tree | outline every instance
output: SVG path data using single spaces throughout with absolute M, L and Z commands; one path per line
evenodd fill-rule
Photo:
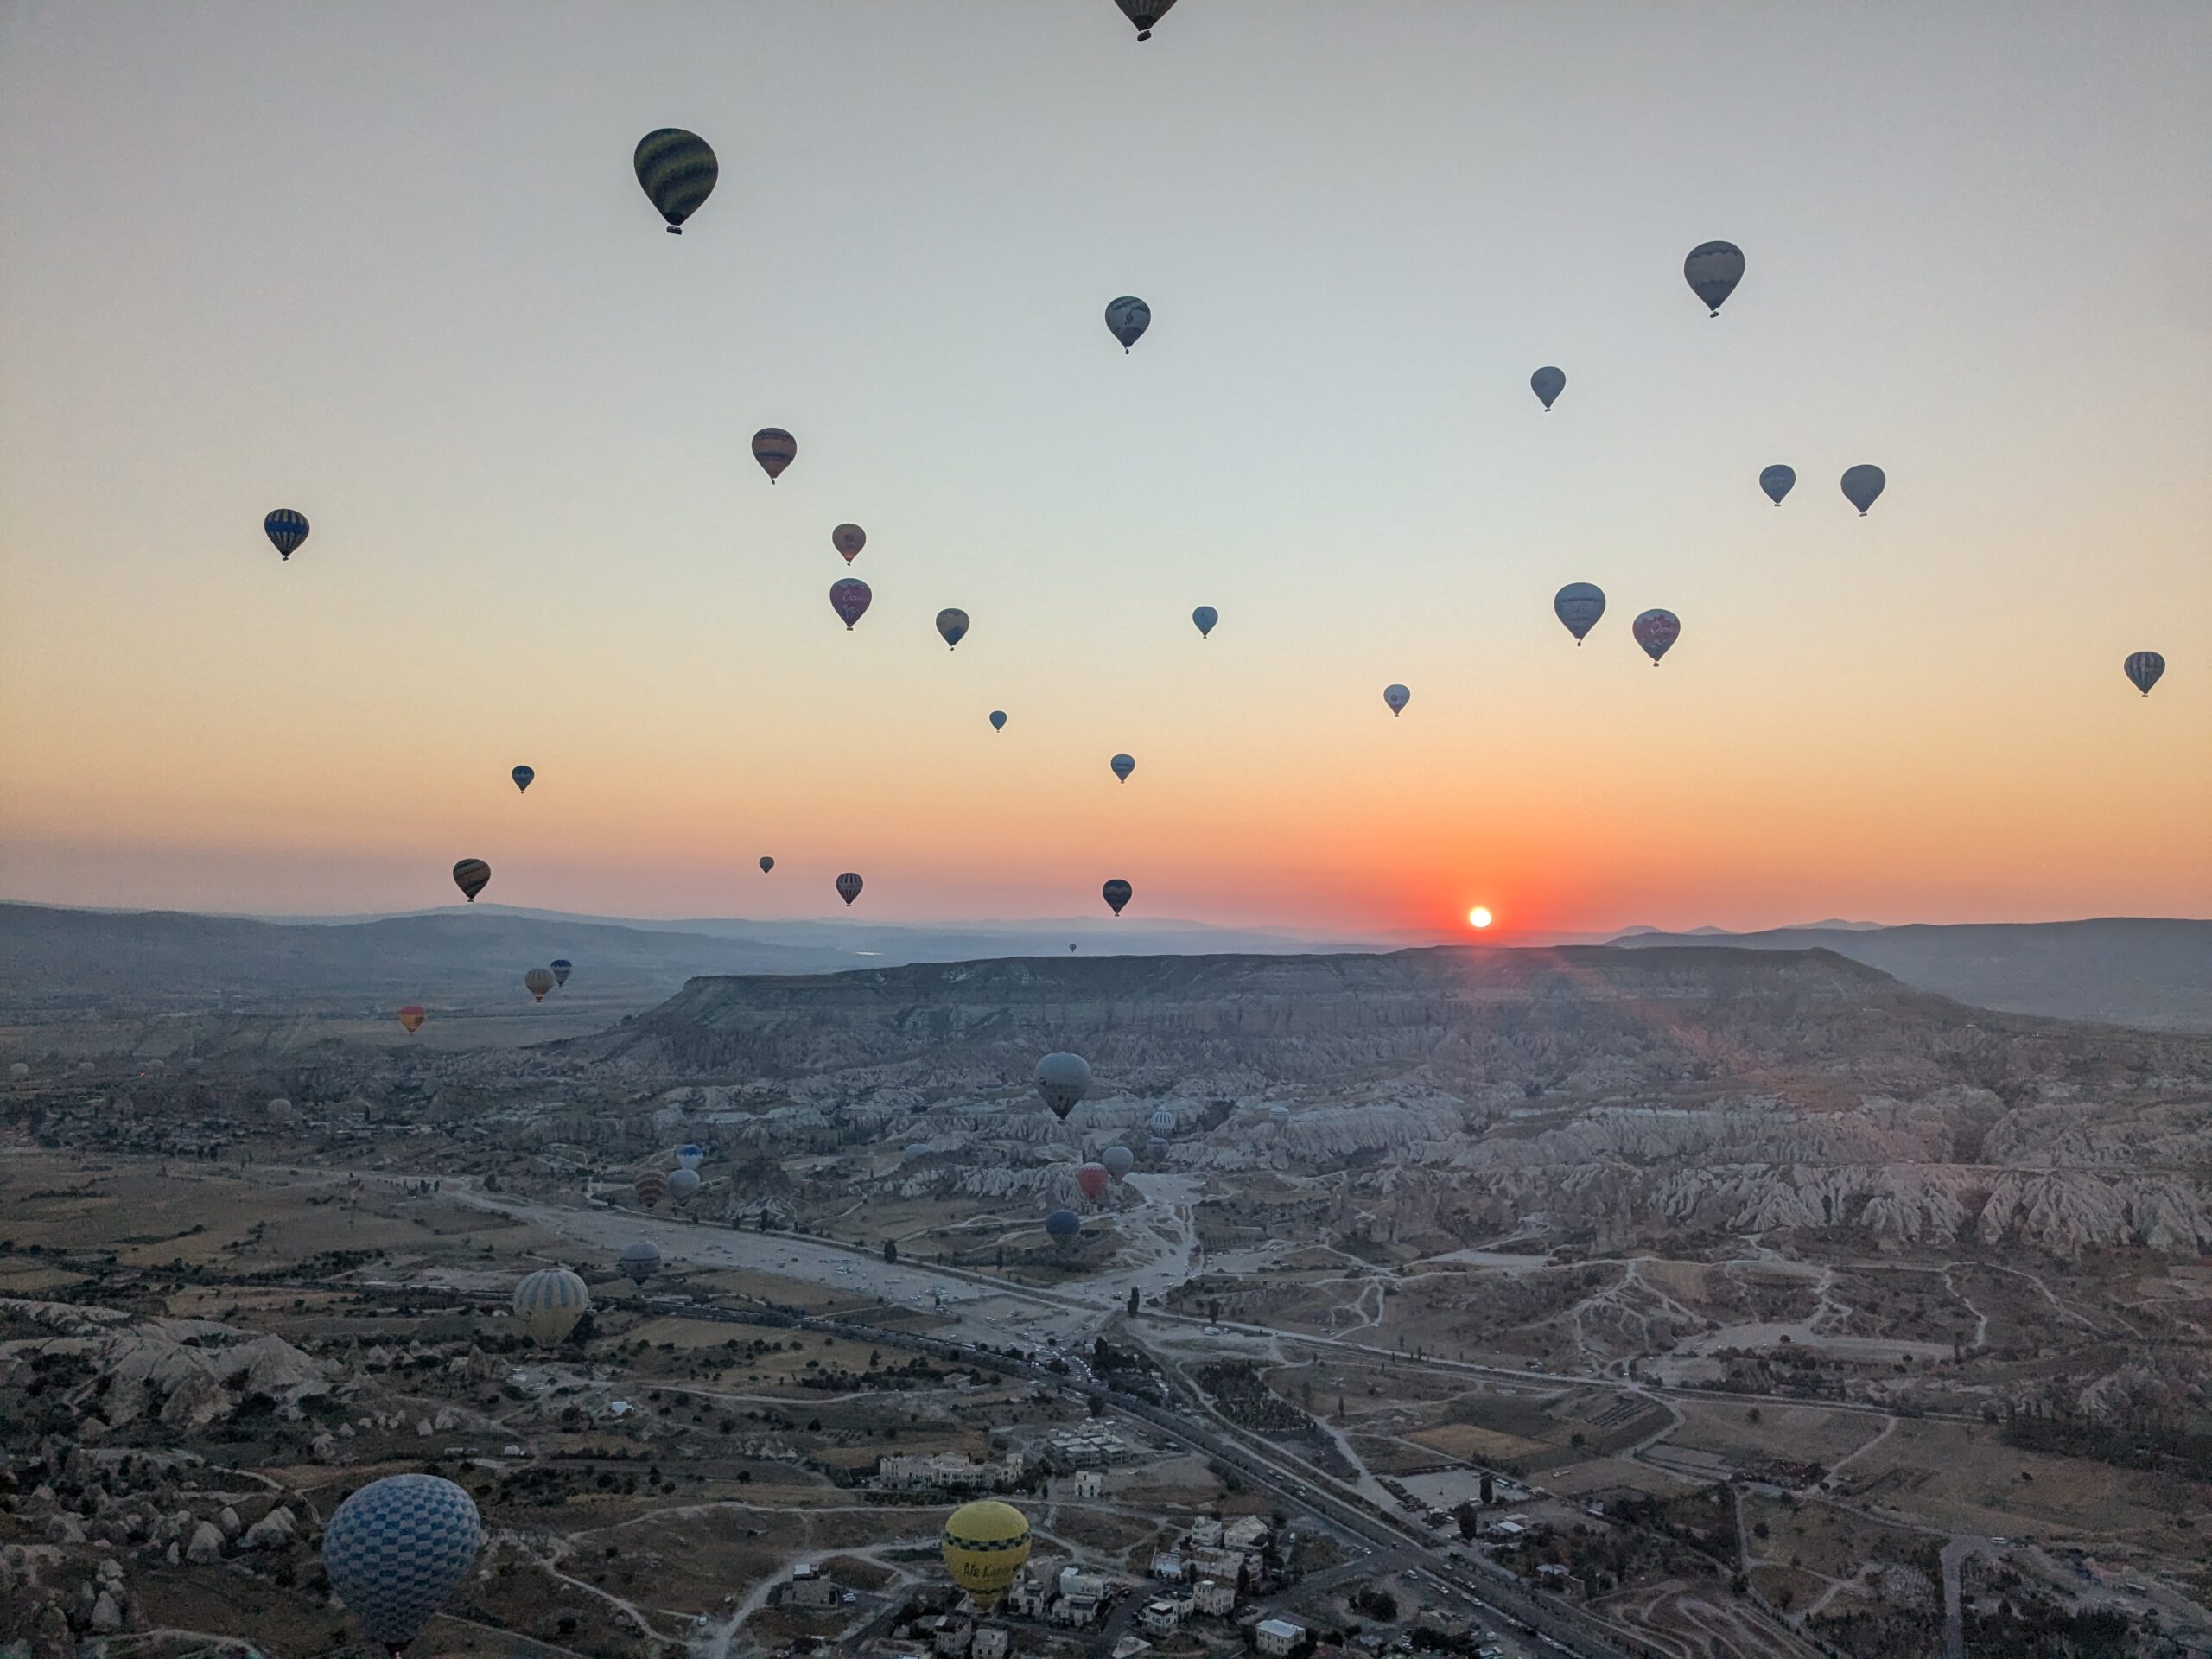
M 1139 1312 L 1140 1296 L 1138 1287 L 1133 1285 L 1129 1290 L 1128 1302 L 1128 1313 L 1134 1317 Z
M 1462 1541 L 1472 1541 L 1479 1532 L 1479 1512 L 1473 1503 L 1463 1501 L 1453 1512 Z
M 896 1264 L 899 1259 L 897 1245 L 894 1241 L 886 1238 L 882 1247 L 882 1259 L 887 1264 Z
M 1479 1499 L 1482 1504 L 1488 1506 L 1495 1502 L 1494 1477 L 1486 1471 L 1480 1476 L 1479 1489 Z

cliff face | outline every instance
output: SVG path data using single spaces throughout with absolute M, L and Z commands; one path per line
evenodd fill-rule
M 1071 1135 L 1093 1153 L 1114 1139 L 1141 1147 L 1154 1110 L 1176 1116 L 1168 1166 L 1220 1176 L 1300 1181 L 1345 1171 L 1362 1204 L 1387 1205 L 1401 1231 L 1472 1243 L 1522 1227 L 1622 1245 L 1669 1231 L 1746 1233 L 1851 1229 L 1896 1247 L 1963 1239 L 2072 1255 L 2092 1245 L 2186 1253 L 2212 1247 L 2212 1040 L 2041 1021 L 1965 1008 L 1826 951 L 1594 948 L 1530 951 L 1438 950 L 1385 956 L 1031 959 L 905 967 L 823 976 L 703 979 L 616 1031 L 568 1045 L 563 1057 L 624 1084 L 654 1086 L 694 1128 L 756 1158 L 830 1141 L 918 1148 L 878 1180 L 899 1194 L 988 1200 L 1064 1196 Z M 1084 1053 L 1100 1083 L 1064 1130 L 1036 1105 L 1027 1079 L 1038 1055 L 1059 1047 Z M 770 1111 L 734 1109 L 750 1090 L 788 1103 Z

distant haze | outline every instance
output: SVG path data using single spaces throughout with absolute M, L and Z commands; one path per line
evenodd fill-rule
M 63 904 L 325 914 L 447 906 L 456 858 L 487 858 L 497 903 L 625 915 L 841 918 L 835 875 L 863 873 L 862 919 L 1103 917 L 1102 880 L 1134 883 L 1130 913 L 1357 937 L 1455 934 L 1481 903 L 1507 942 L 1618 927 L 2212 914 L 2212 446 L 2208 5 L 1519 6 L 1190 0 L 1141 48 L 1109 0 L 834 0 L 715 6 L 18 3 L 0 9 L 0 314 L 9 319 L 0 424 L 0 894 Z M 690 126 L 720 149 L 721 186 L 680 238 L 665 235 L 630 174 L 639 136 Z M 849 633 L 827 605 L 837 523 L 861 523 L 875 607 Z M 1715 321 L 1683 284 L 1684 253 L 1713 237 L 1743 246 L 1749 274 Z M 1550 613 L 1556 588 L 1597 582 L 1611 605 L 1580 650 Z M 1681 616 L 1681 640 L 1656 671 L 1628 639 L 1629 619 L 1658 605 Z M 796 433 L 798 460 L 772 489 L 747 452 L 760 426 Z M 1124 292 L 1150 302 L 1152 330 L 1124 356 L 1101 315 Z M 305 511 L 311 538 L 281 564 L 260 530 L 271 507 Z M 1889 491 L 1862 519 L 1836 485 L 1858 461 L 1886 468 Z M 2147 702 L 2120 671 L 2144 646 L 2171 664 Z M 1779 510 L 1755 482 L 1777 461 L 1800 480 Z M 974 619 L 954 653 L 930 626 L 946 606 Z M 1528 387 L 1541 365 L 1567 376 L 1548 415 Z

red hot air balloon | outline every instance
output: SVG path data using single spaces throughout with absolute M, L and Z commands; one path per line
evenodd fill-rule
M 848 872 L 836 877 L 835 888 L 847 907 L 850 907 L 863 889 L 863 880 L 858 874 Z
M 773 483 L 795 458 L 797 451 L 796 439 L 787 430 L 771 427 L 757 431 L 752 441 L 752 454 Z
M 830 594 L 830 602 L 835 612 L 849 631 L 867 611 L 872 601 L 872 591 L 864 582 L 853 578 L 845 578 L 833 584 Z
M 833 546 L 849 565 L 865 546 L 867 537 L 864 530 L 857 524 L 847 523 L 837 525 L 832 531 Z
M 639 1172 L 634 1179 L 633 1188 L 641 1205 L 650 1211 L 668 1194 L 668 1179 L 664 1173 L 656 1169 L 647 1169 Z
M 1076 1173 L 1077 1185 L 1087 1200 L 1095 1205 L 1102 1198 L 1109 1183 L 1109 1174 L 1104 1165 L 1094 1162 L 1082 1165 Z
M 417 1032 L 427 1019 L 426 1010 L 420 1005 L 410 1004 L 404 1007 L 398 1011 L 397 1019 L 408 1033 L 411 1035 Z

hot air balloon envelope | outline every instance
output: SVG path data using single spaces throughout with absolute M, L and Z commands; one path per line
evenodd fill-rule
M 864 530 L 859 525 L 849 523 L 838 524 L 832 531 L 832 545 L 849 564 L 864 548 L 867 537 Z
M 479 859 L 469 858 L 460 861 L 453 867 L 453 879 L 468 902 L 473 903 L 476 896 L 486 887 L 491 877 L 491 868 L 487 862 Z
M 1046 1233 L 1055 1240 L 1066 1240 L 1073 1238 L 1081 1230 L 1081 1221 L 1075 1212 L 1065 1208 L 1053 1210 L 1046 1218 L 1045 1226 Z
M 680 234 L 683 224 L 709 198 L 718 178 L 718 163 L 711 145 L 694 133 L 670 127 L 650 132 L 638 143 L 633 156 L 633 166 L 639 182 L 672 234 Z
M 640 1240 L 626 1246 L 620 1255 L 618 1268 L 636 1284 L 642 1286 L 659 1268 L 662 1258 L 659 1251 L 651 1242 Z
M 1154 1110 L 1148 1121 L 1148 1125 L 1154 1135 L 1163 1138 L 1171 1135 L 1176 1126 L 1176 1118 L 1173 1113 L 1165 1109 Z
M 285 508 L 271 511 L 264 518 L 264 532 L 284 560 L 307 539 L 309 533 L 309 524 L 305 516 L 292 509 Z
M 1218 613 L 1214 607 L 1203 605 L 1195 608 L 1191 618 L 1203 638 L 1208 637 L 1218 620 Z
M 995 730 L 1002 730 L 1007 723 L 1007 716 L 1003 710 L 992 710 L 988 716 L 988 721 Z
M 1040 1096 L 1057 1118 L 1065 1121 L 1077 1103 L 1083 1099 L 1091 1085 L 1092 1073 L 1087 1063 L 1078 1055 L 1056 1052 L 1041 1058 L 1034 1070 L 1034 1079 Z
M 1133 772 L 1136 763 L 1132 756 L 1127 753 L 1117 753 L 1109 760 L 1109 767 L 1118 779 L 1125 783 Z
M 1603 591 L 1593 583 L 1574 582 L 1563 587 L 1554 596 L 1554 613 L 1580 644 L 1601 618 L 1606 603 Z
M 398 1021 L 410 1034 L 416 1033 L 425 1021 L 427 1016 L 425 1009 L 419 1005 L 410 1004 L 398 1010 Z
M 772 856 L 764 855 L 759 859 L 759 866 L 763 874 L 772 872 L 776 861 Z
M 773 483 L 795 458 L 797 451 L 796 438 L 788 431 L 772 427 L 760 429 L 753 436 L 751 446 L 753 456 Z
M 850 907 L 862 890 L 864 883 L 861 877 L 855 873 L 847 872 L 836 877 L 835 888 L 847 907 Z
M 1148 328 L 1151 315 L 1148 306 L 1140 298 L 1125 296 L 1116 299 L 1106 307 L 1105 316 L 1107 325 L 1116 339 L 1125 346 L 1125 354 Z
M 1740 249 L 1728 241 L 1713 241 L 1697 245 L 1686 257 L 1683 269 L 1686 280 L 1701 302 L 1708 305 L 1710 315 L 1717 316 L 1719 307 L 1732 293 L 1745 274 L 1745 260 Z
M 1170 1142 L 1162 1136 L 1154 1135 L 1147 1138 L 1144 1149 L 1147 1155 L 1155 1158 L 1165 1155 L 1170 1149 Z
M 680 1168 L 696 1169 L 703 1160 L 703 1148 L 695 1143 L 688 1143 L 677 1148 L 676 1156 Z
M 1410 690 L 1402 684 L 1394 683 L 1385 687 L 1382 696 L 1387 705 L 1395 717 L 1410 702 Z
M 1117 6 L 1137 29 L 1137 40 L 1141 42 L 1150 40 L 1153 28 L 1175 3 L 1175 0 L 1116 0 Z
M 1848 500 L 1865 516 L 1885 487 L 1885 474 L 1880 467 L 1869 464 L 1860 464 L 1846 470 L 1840 480 L 1840 487 Z
M 582 1278 L 563 1267 L 537 1270 L 525 1276 L 518 1285 L 513 1295 L 512 1312 L 526 1333 L 541 1347 L 551 1347 L 564 1339 L 575 1328 L 589 1307 L 589 1295 Z
M 671 1199 L 680 1205 L 687 1205 L 698 1192 L 702 1185 L 702 1178 L 696 1168 L 680 1167 L 668 1175 L 668 1190 Z
M 534 1001 L 542 1002 L 543 996 L 556 988 L 557 982 L 550 968 L 534 967 L 527 970 L 524 977 L 524 983 L 532 995 Z
M 668 1194 L 668 1179 L 661 1171 L 648 1169 L 638 1173 L 633 1180 L 633 1189 L 641 1205 L 649 1211 Z
M 940 610 L 936 618 L 937 629 L 950 648 L 955 648 L 969 630 L 970 619 L 964 611 L 956 608 Z
M 947 1519 L 942 1537 L 942 1555 L 953 1581 L 979 1610 L 987 1611 L 997 1604 L 1029 1558 L 1031 1545 L 1028 1524 L 1019 1510 L 1001 1501 L 984 1500 L 963 1504 Z
M 557 985 L 565 985 L 573 970 L 573 963 L 568 959 L 554 959 L 550 965 Z
M 518 765 L 512 769 L 511 775 L 519 791 L 525 791 L 535 777 L 534 769 L 527 765 Z
M 1662 609 L 1652 609 L 1638 615 L 1632 625 L 1633 638 L 1652 659 L 1655 667 L 1679 637 L 1681 625 L 1674 613 Z
M 1116 1145 L 1107 1148 L 1102 1155 L 1102 1163 L 1114 1180 L 1118 1181 L 1129 1173 L 1135 1164 L 1135 1155 L 1127 1146 Z
M 872 600 L 872 591 L 863 581 L 847 577 L 834 583 L 830 593 L 830 601 L 835 612 L 849 631 L 868 608 Z
M 1538 368 L 1531 376 L 1530 385 L 1548 412 L 1564 389 L 1566 378 L 1562 371 L 1554 366 Z
M 1133 897 L 1133 890 L 1129 882 L 1125 880 L 1116 878 L 1107 880 L 1102 887 L 1102 895 L 1114 914 L 1117 917 Z
M 1777 464 L 1763 468 L 1758 479 L 1759 486 L 1775 505 L 1779 506 L 1796 482 L 1795 469 L 1785 464 Z
M 2125 660 L 2124 670 L 2128 678 L 2146 698 L 2165 671 L 2165 660 L 2160 653 L 2153 651 L 2141 651 L 2132 653 Z
M 1087 1163 L 1078 1167 L 1076 1175 L 1077 1183 L 1084 1198 L 1095 1204 L 1101 1198 L 1110 1183 L 1109 1173 L 1101 1163 Z
M 376 1641 L 396 1653 L 410 1643 L 469 1574 L 485 1538 L 480 1516 L 468 1493 L 450 1481 L 427 1474 L 406 1473 L 378 1479 L 350 1494 L 332 1515 L 323 1531 L 321 1557 L 332 1589 Z

